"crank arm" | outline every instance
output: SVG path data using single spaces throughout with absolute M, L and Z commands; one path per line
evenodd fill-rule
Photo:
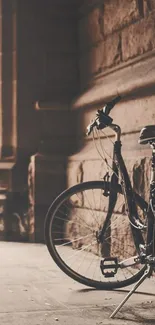
M 128 267 L 138 264 L 140 261 L 139 256 L 136 255 L 136 256 L 131 257 L 118 263 L 118 267 L 122 269 Z

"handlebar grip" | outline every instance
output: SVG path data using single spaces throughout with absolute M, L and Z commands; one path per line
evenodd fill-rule
M 117 96 L 117 97 L 113 99 L 113 100 L 106 104 L 107 105 L 103 108 L 103 112 L 107 115 L 108 115 L 113 107 L 120 101 L 122 97 L 121 96 Z

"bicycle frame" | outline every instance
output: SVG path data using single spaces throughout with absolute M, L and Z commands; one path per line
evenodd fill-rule
M 152 156 L 151 175 L 150 186 L 149 203 L 147 215 L 148 221 L 148 226 L 147 245 L 147 251 L 148 249 L 147 255 L 150 254 L 154 256 L 155 256 L 155 242 L 154 238 L 155 224 L 155 213 L 154 209 L 155 203 L 155 144 L 152 144 L 151 146 L 153 150 L 152 152 Z
M 136 284 L 129 292 L 127 295 L 111 315 L 110 318 L 114 318 L 115 316 L 122 307 L 131 296 L 146 278 L 151 276 L 155 270 L 155 253 L 154 255 L 155 249 L 155 237 L 154 239 L 155 231 L 155 143 L 151 145 L 153 149 L 152 156 L 151 176 L 150 187 L 150 195 L 148 207 L 147 211 L 148 225 L 148 229 L 146 247 L 145 246 L 144 256 L 141 255 L 141 263 L 144 263 L 146 268 L 144 274 L 142 274 L 142 276 Z
M 113 173 L 111 177 L 111 189 L 116 188 L 118 184 L 118 175 L 121 174 L 121 183 L 122 191 L 124 195 L 126 203 L 126 211 L 128 215 L 131 225 L 131 229 L 137 250 L 138 254 L 141 254 L 140 244 L 142 247 L 144 244 L 144 240 L 141 231 L 144 228 L 138 215 L 135 197 L 135 194 L 132 188 L 128 172 L 127 171 L 124 160 L 121 153 L 121 147 L 122 145 L 120 140 L 121 136 L 121 128 L 117 125 L 113 124 L 109 127 L 111 127 L 116 134 L 116 138 L 114 143 L 113 158 L 113 163 L 112 165 Z M 149 205 L 142 205 L 146 213 L 148 220 L 147 248 L 147 254 L 153 254 L 154 250 L 153 243 L 153 231 L 155 223 L 155 219 L 152 210 L 151 205 L 149 200 Z M 117 199 L 117 192 L 113 191 L 113 190 L 109 192 L 109 204 L 108 209 L 107 216 L 102 229 L 100 233 L 99 238 L 102 242 L 104 239 L 104 234 L 113 212 Z M 150 191 L 150 198 L 155 198 L 153 195 L 155 195 L 155 148 L 154 151 L 152 161 L 152 169 Z M 136 200 L 138 196 L 140 201 L 141 197 L 136 193 Z

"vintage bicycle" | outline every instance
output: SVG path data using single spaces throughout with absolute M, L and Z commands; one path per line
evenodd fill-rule
M 115 135 L 115 140 L 113 143 L 113 150 L 112 165 L 110 166 L 107 158 L 102 156 L 107 165 L 108 169 L 102 180 L 84 182 L 76 185 L 66 190 L 58 196 L 50 206 L 46 216 L 45 225 L 45 240 L 50 254 L 60 269 L 73 279 L 87 286 L 108 290 L 124 287 L 136 282 L 136 286 L 131 291 L 122 303 L 112 315 L 113 317 L 129 297 L 144 280 L 146 277 L 150 277 L 154 271 L 155 267 L 155 125 L 146 126 L 140 131 L 139 144 L 150 144 L 152 151 L 152 158 L 149 203 L 133 190 L 127 169 L 121 153 L 121 130 L 120 126 L 113 123 L 113 119 L 109 115 L 110 111 L 119 101 L 122 97 L 118 96 L 106 104 L 103 109 L 98 110 L 94 119 L 87 129 L 87 135 L 93 134 L 94 141 L 99 132 L 108 127 L 114 131 Z

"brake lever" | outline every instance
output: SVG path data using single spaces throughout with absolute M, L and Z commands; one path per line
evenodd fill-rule
M 86 134 L 88 137 L 91 133 L 94 127 L 97 126 L 96 119 L 94 120 L 96 121 L 94 121 L 87 126 L 87 130 Z

